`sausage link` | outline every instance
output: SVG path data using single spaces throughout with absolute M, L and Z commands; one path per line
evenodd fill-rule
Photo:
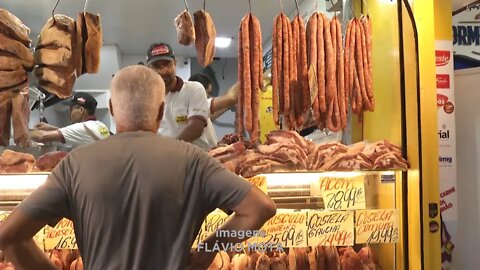
M 262 73 L 261 62 L 261 33 L 260 24 L 258 20 L 255 16 L 251 15 L 251 24 L 252 28 L 251 30 L 252 36 L 251 43 L 253 51 L 253 55 L 252 64 L 254 65 L 252 77 L 252 122 L 253 120 L 252 128 L 251 141 L 254 145 L 258 141 L 260 136 L 259 115 L 259 98 L 260 84 L 259 79 Z
M 252 124 L 253 124 L 252 119 L 252 110 L 251 106 L 252 96 L 251 71 L 250 46 L 250 35 L 249 30 L 250 14 L 248 14 L 244 17 L 245 19 L 242 29 L 243 47 L 243 54 L 244 68 L 242 72 L 244 72 L 244 107 L 243 111 L 244 115 L 244 126 L 246 131 L 251 134 L 253 129 Z
M 349 61 L 349 87 L 348 91 L 350 92 L 348 94 L 351 98 L 353 95 L 353 90 L 355 81 L 354 77 L 355 61 L 355 49 L 356 41 L 355 43 L 356 37 L 356 29 L 355 25 L 356 19 L 353 19 L 350 24 L 351 24 L 350 42 Z
M 346 112 L 347 114 L 346 103 L 345 89 L 344 64 L 344 55 L 342 43 L 342 34 L 341 30 L 342 28 L 340 20 L 336 19 L 336 28 L 337 50 L 338 58 L 337 75 L 338 81 L 337 85 L 338 89 L 338 95 L 337 95 L 341 121 L 341 127 L 346 129 L 347 123 L 347 119 Z
M 305 25 L 302 18 L 299 16 L 299 25 L 300 41 L 299 45 L 301 54 L 300 53 L 301 59 L 300 63 L 301 69 L 298 70 L 301 72 L 301 87 L 303 103 L 302 108 L 302 120 L 299 124 L 299 126 L 303 126 L 303 115 L 309 110 L 311 102 L 310 101 L 310 93 L 308 79 L 308 66 L 307 59 L 306 34 L 306 30 Z
M 300 83 L 299 78 L 299 69 L 298 71 L 299 63 L 299 33 L 298 16 L 295 16 L 291 23 L 292 35 L 292 53 L 290 58 L 292 62 L 291 67 L 292 82 L 290 90 L 291 99 L 291 103 L 293 107 L 292 113 L 294 118 L 290 117 L 290 121 L 293 127 L 298 128 L 297 122 L 298 118 L 301 113 L 302 106 L 301 99 L 301 91 L 299 88 Z
M 363 109 L 363 101 L 360 83 L 359 75 L 355 66 L 353 71 L 354 77 L 354 81 L 355 87 L 354 91 L 355 99 L 353 103 L 357 104 L 356 105 L 356 109 L 354 112 L 359 115 L 360 115 Z
M 362 40 L 361 35 L 362 37 L 362 29 L 361 24 L 360 22 L 356 22 L 356 52 L 355 59 L 359 81 L 362 99 L 363 103 L 363 108 L 368 111 L 371 107 L 371 105 L 366 92 L 366 86 L 364 68 L 363 61 L 364 57 L 363 55 Z
M 279 16 L 276 16 L 274 20 L 274 27 L 272 35 L 272 67 L 271 71 L 272 85 L 272 101 L 273 117 L 276 128 L 279 129 L 279 85 L 278 54 L 279 54 L 278 47 L 278 43 L 277 41 L 280 36 L 281 39 L 281 23 L 280 26 L 280 33 L 278 30 L 279 22 L 280 24 Z
M 367 72 L 366 73 L 367 95 L 370 101 L 371 105 L 370 111 L 373 111 L 375 106 L 373 87 L 372 66 L 372 53 L 371 48 L 372 50 L 371 31 L 371 22 L 368 15 L 363 17 L 361 21 L 362 23 L 362 27 L 363 33 L 362 38 L 362 42 L 364 57 L 364 67 Z
M 316 13 L 318 23 L 317 32 L 318 59 L 318 65 L 317 63 L 318 71 L 317 69 L 318 75 L 318 96 L 320 111 L 325 114 L 327 110 L 326 103 L 326 69 L 325 60 L 326 62 L 325 53 L 325 44 L 324 40 L 325 32 L 328 27 L 324 22 L 323 14 L 319 13 Z
M 236 133 L 242 135 L 244 131 L 243 126 L 243 102 L 244 104 L 243 98 L 245 90 L 245 86 L 244 82 L 245 78 L 244 73 L 243 44 L 242 30 L 244 24 L 244 20 L 242 19 L 239 29 L 238 36 L 238 75 L 239 87 L 240 87 L 237 99 L 235 114 L 235 129 Z
M 284 90 L 283 95 L 284 93 L 284 107 L 283 116 L 284 123 L 287 129 L 290 129 L 290 112 L 291 108 L 290 103 L 290 89 L 291 83 L 290 79 L 291 75 L 290 61 L 291 45 L 291 27 L 289 19 L 286 15 L 282 14 L 283 22 L 282 28 L 283 34 L 283 66 Z
M 307 41 L 308 59 L 309 71 L 308 75 L 310 91 L 312 106 L 312 115 L 314 120 L 317 127 L 320 126 L 320 112 L 318 96 L 318 65 L 317 67 L 318 60 L 317 49 L 318 51 L 317 42 L 318 18 L 317 13 L 313 13 L 309 19 L 307 25 Z
M 345 38 L 344 60 L 344 66 L 345 64 L 344 73 L 345 80 L 344 84 L 345 98 L 346 109 L 348 110 L 348 107 L 350 99 L 350 88 L 349 90 L 350 84 L 349 82 L 350 78 L 350 52 L 351 48 L 350 46 L 351 32 L 351 28 L 352 24 L 351 23 L 353 19 L 347 23 Z

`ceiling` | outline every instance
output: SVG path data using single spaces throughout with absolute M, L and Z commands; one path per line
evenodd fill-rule
M 474 0 L 452 0 L 452 11 L 455 11 L 472 3 L 476 1 Z
M 101 15 L 104 39 L 104 44 L 117 44 L 123 54 L 144 54 L 151 43 L 158 41 L 163 41 L 171 44 L 177 55 L 192 56 L 197 55 L 194 46 L 187 47 L 179 45 L 176 41 L 176 32 L 174 24 L 174 18 L 185 9 L 184 1 L 180 0 L 88 0 L 87 11 Z M 223 49 L 217 48 L 216 57 L 237 57 L 237 33 L 240 20 L 248 11 L 249 0 L 207 0 L 206 9 L 211 15 L 216 26 L 217 36 L 234 37 L 232 44 L 229 48 Z M 50 16 L 56 0 L 2 0 L 1 8 L 7 9 L 21 19 L 32 31 L 31 37 L 34 43 L 39 32 Z M 252 13 L 259 18 L 261 24 L 264 42 L 268 41 L 272 32 L 273 19 L 280 10 L 280 0 L 257 0 L 252 2 Z M 60 1 L 55 13 L 60 13 L 75 18 L 78 12 L 83 11 L 85 1 L 61 0 Z M 198 0 L 187 0 L 190 12 L 193 13 L 203 7 L 204 1 Z M 285 14 L 291 14 L 295 9 L 295 0 L 283 0 Z M 298 0 L 299 5 L 304 0 Z

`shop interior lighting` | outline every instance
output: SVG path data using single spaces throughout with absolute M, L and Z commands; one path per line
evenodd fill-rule
M 305 173 L 299 172 L 297 173 L 281 173 L 263 174 L 261 175 L 266 176 L 267 186 L 271 187 L 286 186 L 298 186 L 309 185 L 313 183 L 317 183 L 321 177 L 335 177 L 350 178 L 358 176 L 363 174 L 360 172 L 329 172 L 309 173 Z
M 220 37 L 216 37 L 215 42 L 215 46 L 218 48 L 226 48 L 230 46 L 232 39 L 233 38 Z
M 0 190 L 27 190 L 36 189 L 46 181 L 48 174 L 42 174 L 10 174 L 0 175 Z

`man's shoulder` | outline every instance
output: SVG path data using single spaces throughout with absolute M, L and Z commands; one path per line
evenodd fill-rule
M 202 84 L 198 82 L 194 81 L 184 81 L 184 84 L 181 90 L 181 91 L 190 92 L 195 92 L 200 91 L 200 93 L 205 93 L 205 97 L 206 95 L 205 90 Z

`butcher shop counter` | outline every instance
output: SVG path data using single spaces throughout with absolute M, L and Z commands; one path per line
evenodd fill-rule
M 396 181 L 402 177 L 402 171 L 366 171 L 362 172 L 287 172 L 263 174 L 247 179 L 268 194 L 276 203 L 278 210 L 276 215 L 260 229 L 266 234 L 257 237 L 250 244 L 267 243 L 274 246 L 279 244 L 284 248 L 297 248 L 317 246 L 339 246 L 338 252 L 342 251 L 341 247 L 353 247 L 358 253 L 364 246 L 376 254 L 383 269 L 394 269 L 399 242 L 402 241 L 402 215 L 395 205 L 400 201 L 396 195 Z M 9 211 L 46 180 L 48 173 L 34 173 L 29 174 L 0 174 L 0 211 Z M 44 228 L 43 245 L 45 250 L 56 249 L 76 249 L 73 231 L 73 224 L 68 221 L 62 221 L 54 228 Z M 228 216 L 220 210 L 207 216 L 195 242 L 197 243 L 221 226 Z M 51 231 L 64 232 L 66 227 L 71 228 L 69 235 L 60 235 Z

